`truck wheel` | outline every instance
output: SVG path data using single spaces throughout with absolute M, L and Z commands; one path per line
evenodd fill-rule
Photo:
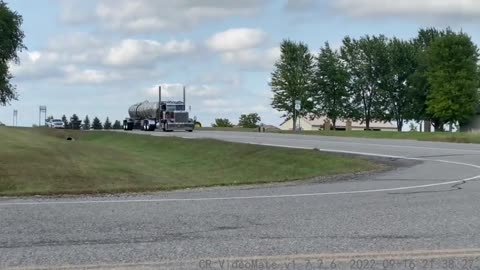
M 189 132 L 193 132 L 193 130 L 186 130 Z

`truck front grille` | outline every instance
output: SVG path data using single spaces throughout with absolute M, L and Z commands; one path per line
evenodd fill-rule
M 189 118 L 188 116 L 188 112 L 175 112 L 175 122 L 179 123 L 183 123 L 188 122 Z

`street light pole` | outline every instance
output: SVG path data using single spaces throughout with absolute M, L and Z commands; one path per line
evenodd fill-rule
M 293 108 L 294 106 L 293 119 L 293 132 L 296 132 L 296 120 L 297 122 L 296 111 L 297 111 L 295 107 L 295 102 L 294 100 L 294 104 Z

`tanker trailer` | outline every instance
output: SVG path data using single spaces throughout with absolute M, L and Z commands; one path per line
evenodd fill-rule
M 193 119 L 189 118 L 189 114 L 185 109 L 185 87 L 183 90 L 183 101 L 161 101 L 161 85 L 159 88 L 159 102 L 154 102 L 146 101 L 134 104 L 128 109 L 129 117 L 123 121 L 123 126 L 124 130 L 129 130 L 138 129 L 146 131 L 153 131 L 158 128 L 164 131 L 183 130 L 191 132 L 193 131 L 195 124 Z

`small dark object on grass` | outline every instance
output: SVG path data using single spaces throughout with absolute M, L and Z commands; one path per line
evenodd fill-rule
M 71 137 L 67 137 L 66 140 L 71 141 L 75 141 L 75 139 Z

